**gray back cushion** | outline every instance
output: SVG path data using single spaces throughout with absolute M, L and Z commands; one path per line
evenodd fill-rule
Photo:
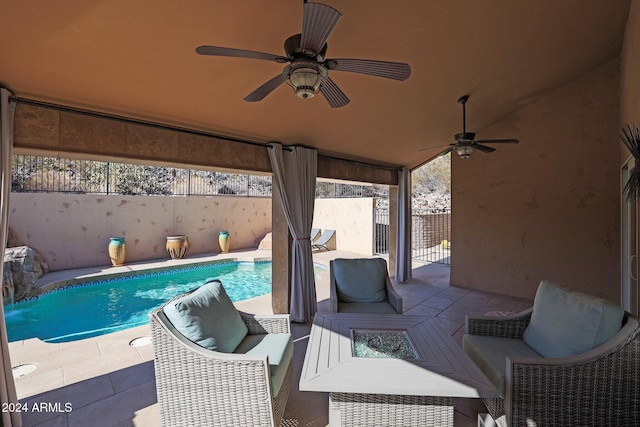
M 374 303 L 387 301 L 386 282 L 387 274 L 387 265 L 385 260 L 381 258 L 363 258 L 359 259 L 336 259 L 332 261 L 332 268 L 336 283 L 336 289 L 339 301 L 351 303 Z
M 604 343 L 613 337 L 621 329 L 624 312 L 621 308 L 611 302 L 582 293 L 572 291 L 555 283 L 548 281 L 541 281 L 535 297 L 531 321 L 524 333 L 523 341 L 543 357 L 562 357 L 580 354 L 592 349 Z
M 199 288 L 166 304 L 163 311 L 169 320 L 179 332 L 191 341 L 210 350 L 229 353 L 234 351 L 248 333 L 246 325 L 230 299 L 220 281 L 215 280 L 207 283 Z

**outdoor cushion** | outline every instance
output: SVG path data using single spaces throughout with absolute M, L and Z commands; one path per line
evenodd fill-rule
M 267 355 L 269 358 L 271 380 L 274 396 L 278 394 L 284 380 L 285 375 L 293 354 L 293 340 L 291 334 L 279 333 L 281 334 L 265 334 L 247 335 L 234 351 L 234 353 L 250 355 Z
M 542 356 L 550 358 L 570 356 L 583 353 L 611 339 L 621 328 L 624 311 L 613 303 L 579 292 L 575 292 L 549 281 L 541 281 L 534 300 L 531 320 L 524 333 L 523 340 L 527 344 Z
M 463 348 L 465 352 L 474 362 L 487 377 L 498 389 L 501 397 L 505 397 L 506 357 L 512 357 L 541 358 L 541 356 L 523 342 L 523 340 L 498 337 L 473 335 L 464 334 L 463 339 Z
M 220 281 L 214 280 L 187 294 L 165 305 L 163 310 L 168 319 L 181 334 L 191 341 L 210 350 L 229 353 L 234 351 L 240 342 L 244 339 L 248 332 L 246 325 L 230 299 Z
M 333 271 L 335 279 L 337 296 L 340 301 L 350 303 L 375 303 L 387 301 L 386 282 L 387 274 L 386 261 L 381 258 L 371 258 L 369 259 L 337 259 L 333 260 Z
M 338 312 L 345 313 L 362 313 L 385 314 L 397 314 L 396 310 L 388 303 L 342 303 L 338 302 Z

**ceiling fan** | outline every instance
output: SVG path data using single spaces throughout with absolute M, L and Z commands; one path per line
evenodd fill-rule
M 406 80 L 411 74 L 410 66 L 405 63 L 358 59 L 326 59 L 327 45 L 326 41 L 342 15 L 332 7 L 319 3 L 308 3 L 304 0 L 302 33 L 291 36 L 284 43 L 285 56 L 248 50 L 204 45 L 196 48 L 196 52 L 201 55 L 222 56 L 266 60 L 288 65 L 284 67 L 283 72 L 274 77 L 246 96 L 244 100 L 250 102 L 260 101 L 286 81 L 300 98 L 310 98 L 319 92 L 323 95 L 333 109 L 349 104 L 349 99 L 328 75 L 330 71 L 340 71 L 364 74 L 402 81 Z
M 465 105 L 469 98 L 469 95 L 464 95 L 458 99 L 458 103 L 462 104 L 463 114 L 463 129 L 462 133 L 455 134 L 454 138 L 456 142 L 448 145 L 450 147 L 439 155 L 444 155 L 455 150 L 459 157 L 465 159 L 470 157 L 472 153 L 476 150 L 487 153 L 495 152 L 495 148 L 484 145 L 482 144 L 507 143 L 518 143 L 518 139 L 497 139 L 475 140 L 475 133 L 466 131 L 466 112 Z

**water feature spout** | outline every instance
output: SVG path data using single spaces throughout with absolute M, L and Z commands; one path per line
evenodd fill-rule
M 15 303 L 15 291 L 14 287 L 12 274 L 11 269 L 9 264 L 5 262 L 3 268 L 2 291 L 3 305 L 9 305 Z

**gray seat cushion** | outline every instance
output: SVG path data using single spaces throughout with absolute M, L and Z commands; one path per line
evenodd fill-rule
M 381 258 L 363 258 L 361 259 L 336 259 L 332 261 L 332 268 L 336 285 L 336 290 L 339 301 L 350 303 L 370 303 L 383 302 L 387 300 L 386 283 L 386 279 L 388 275 L 387 270 L 386 261 Z
M 621 329 L 624 312 L 620 307 L 608 301 L 579 292 L 572 291 L 555 283 L 548 281 L 541 281 L 534 300 L 533 310 L 530 323 L 524 333 L 523 341 L 541 355 L 550 358 L 571 356 L 583 353 L 596 347 L 611 339 Z
M 191 341 L 210 350 L 231 353 L 245 337 L 248 332 L 246 325 L 230 299 L 220 281 L 214 280 L 189 293 L 170 302 L 163 307 L 163 312 L 176 329 L 179 332 Z
M 265 355 L 269 357 L 270 373 L 273 392 L 275 397 L 279 392 L 283 382 L 293 354 L 293 340 L 291 334 L 259 334 L 255 335 L 247 335 L 233 352 L 238 354 L 259 355 Z
M 488 336 L 469 335 L 465 334 L 463 337 L 463 348 L 466 353 L 499 390 L 501 397 L 505 397 L 506 361 L 507 357 L 516 357 L 541 358 L 541 356 L 523 342 L 523 340 Z

